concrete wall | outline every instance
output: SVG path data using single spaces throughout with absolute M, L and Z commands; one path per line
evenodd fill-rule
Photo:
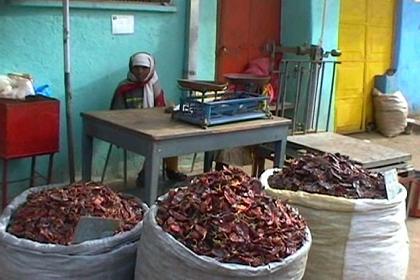
M 215 57 L 217 22 L 217 0 L 200 0 L 200 15 L 199 38 L 199 46 L 197 71 L 197 75 L 198 79 L 205 80 L 214 80 L 215 76 L 215 69 L 216 57 Z
M 282 5 L 281 44 L 285 46 L 290 46 L 315 45 L 319 45 L 325 50 L 337 49 L 338 45 L 339 15 L 340 1 L 334 0 L 314 0 L 310 1 L 302 0 L 283 0 Z M 324 83 L 321 97 L 320 124 L 320 128 L 325 129 L 326 125 L 328 111 L 331 110 L 331 118 L 329 126 L 329 130 L 334 130 L 334 96 L 330 108 L 329 105 L 329 99 L 332 76 L 332 68 L 330 63 L 326 68 L 324 76 Z M 297 84 L 292 80 L 288 88 L 290 92 L 290 101 L 294 102 L 293 93 Z M 301 97 L 300 105 L 302 113 L 306 107 L 305 101 L 306 95 Z M 285 57 L 291 59 L 307 59 L 307 57 L 292 55 L 287 54 Z M 303 80 L 303 85 L 307 84 L 306 76 Z
M 395 50 L 394 55 L 395 65 L 397 69 L 397 77 L 398 85 L 409 103 L 409 112 L 415 114 L 420 114 L 420 90 L 417 82 L 420 70 L 420 2 L 416 2 L 413 0 L 400 0 L 400 9 L 399 18 L 397 18 Z
M 129 56 L 136 51 L 145 50 L 155 55 L 157 62 L 157 68 L 162 85 L 169 99 L 175 102 L 180 94 L 175 80 L 183 77 L 185 61 L 186 40 L 186 0 L 174 0 L 174 7 L 167 7 L 146 5 L 141 9 L 137 9 L 134 4 L 126 4 L 126 9 L 108 4 L 98 9 L 102 4 L 77 4 L 71 11 L 71 52 L 73 96 L 73 113 L 76 153 L 76 172 L 80 174 L 81 126 L 80 112 L 108 109 L 115 85 L 126 76 Z M 55 181 L 67 181 L 67 146 L 64 113 L 62 10 L 58 1 L 53 4 L 49 1 L 24 1 L 21 5 L 0 3 L 0 73 L 17 72 L 27 72 L 33 75 L 37 84 L 50 84 L 54 97 L 61 101 L 61 131 L 60 152 L 55 160 L 54 177 Z M 212 78 L 214 74 L 214 54 L 216 6 L 218 1 L 202 1 L 203 9 L 209 13 L 204 12 L 202 18 L 199 59 L 199 78 Z M 126 14 L 135 16 L 135 33 L 128 35 L 111 35 L 111 16 L 116 14 Z M 108 144 L 95 142 L 93 175 L 98 176 L 102 169 Z M 11 179 L 25 177 L 29 172 L 29 160 L 14 160 L 10 169 Z M 109 177 L 117 174 L 121 175 L 121 150 L 114 152 Z M 129 161 L 133 172 L 138 170 L 141 159 L 131 156 L 134 160 Z M 46 159 L 41 159 L 40 164 L 40 171 L 45 171 Z

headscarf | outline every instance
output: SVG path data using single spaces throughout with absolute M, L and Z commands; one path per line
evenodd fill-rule
M 155 65 L 155 60 L 149 53 L 140 52 L 131 56 L 129 62 L 129 70 L 127 74 L 127 79 L 126 83 L 120 86 L 118 90 L 117 94 L 122 95 L 126 93 L 136 89 L 143 88 L 143 108 L 150 108 L 155 106 L 155 96 L 158 98 L 157 103 L 161 103 L 160 99 L 164 100 L 163 97 L 163 92 L 159 86 L 154 86 L 158 81 L 158 76 L 156 72 Z M 148 67 L 150 70 L 147 76 L 144 81 L 139 81 L 136 76 L 132 72 L 133 66 L 141 66 Z M 162 104 L 157 104 L 158 106 L 162 106 Z M 155 93 L 154 91 L 160 91 Z

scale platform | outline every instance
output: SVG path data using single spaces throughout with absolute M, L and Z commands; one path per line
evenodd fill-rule
M 193 124 L 198 125 L 204 128 L 209 126 L 254 119 L 269 118 L 271 115 L 266 105 L 268 97 L 255 93 L 240 91 L 224 91 L 226 84 L 218 84 L 206 81 L 201 81 L 179 80 L 178 82 L 182 88 L 186 90 L 180 100 L 179 110 L 174 112 L 172 116 L 176 119 Z

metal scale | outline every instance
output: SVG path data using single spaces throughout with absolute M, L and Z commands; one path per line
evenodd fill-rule
M 183 80 L 178 80 L 179 86 L 184 90 L 180 102 L 179 110 L 174 111 L 173 118 L 200 126 L 204 128 L 209 126 L 261 118 L 267 118 L 271 116 L 267 106 L 268 97 L 261 95 L 262 89 L 269 81 L 271 77 L 261 76 L 256 76 L 245 74 L 226 74 L 225 77 L 229 83 L 218 83 L 211 81 Z
M 283 58 L 280 62 L 279 66 L 275 67 L 274 64 L 271 66 L 273 75 L 279 75 L 279 80 L 278 89 L 279 93 L 276 104 L 271 108 L 274 114 L 278 116 L 287 117 L 292 119 L 291 134 L 324 131 L 328 131 L 331 117 L 331 108 L 334 86 L 336 69 L 336 65 L 342 63 L 328 57 L 339 57 L 342 53 L 338 50 L 325 51 L 322 47 L 315 45 L 307 45 L 292 47 L 279 46 L 271 43 L 266 45 L 265 49 L 270 54 L 272 63 L 274 63 L 276 54 L 293 54 L 297 58 Z M 320 119 L 322 116 L 326 119 L 325 129 L 321 128 Z M 326 81 L 325 77 L 327 72 L 331 72 L 331 79 Z M 325 110 L 321 110 L 322 106 L 324 102 L 328 102 Z

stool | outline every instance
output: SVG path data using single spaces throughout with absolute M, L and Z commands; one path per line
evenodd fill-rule
M 10 160 L 15 159 L 19 159 L 24 158 L 26 157 L 17 157 L 15 158 L 2 158 L 3 163 L 2 186 L 2 208 L 3 210 L 6 206 L 8 202 L 8 183 L 10 183 L 8 180 L 8 164 Z M 35 175 L 36 171 L 35 172 L 36 162 L 36 158 L 37 156 L 41 156 L 44 154 L 39 154 L 41 155 L 34 155 L 30 156 L 31 158 L 31 171 L 29 181 L 30 179 L 30 187 L 34 186 Z M 47 184 L 51 184 L 52 175 L 53 159 L 54 153 L 50 153 L 49 156 L 48 168 L 46 180 Z

